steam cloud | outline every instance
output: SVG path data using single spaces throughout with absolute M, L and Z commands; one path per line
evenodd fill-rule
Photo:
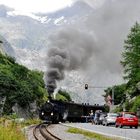
M 68 71 L 80 69 L 85 69 L 86 66 L 87 68 L 88 61 L 91 57 L 93 53 L 93 51 L 98 51 L 94 49 L 95 44 L 93 36 L 88 33 L 70 27 L 66 27 L 61 29 L 57 32 L 53 34 L 49 37 L 50 41 L 50 49 L 48 50 L 47 67 L 46 79 L 47 89 L 49 94 L 53 93 L 56 87 L 56 82 L 60 80 L 63 80 L 65 76 L 65 71 Z
M 57 74 L 53 74 L 50 78 L 46 78 L 46 81 L 51 81 L 46 84 L 50 85 L 52 79 L 53 90 L 56 86 L 56 81 L 64 79 L 64 75 L 66 71 L 76 70 L 82 78 L 84 82 L 87 81 L 92 85 L 97 86 L 110 86 L 116 84 L 120 84 L 124 82 L 122 78 L 123 70 L 120 63 L 122 51 L 123 51 L 124 41 L 129 33 L 130 29 L 136 22 L 140 22 L 140 7 L 139 9 L 140 1 L 138 0 L 133 0 L 135 1 L 129 0 L 125 1 L 119 0 L 100 0 L 100 2 L 97 0 L 81 0 L 92 6 L 93 10 L 88 13 L 88 11 L 74 23 L 70 24 L 71 28 L 63 28 L 55 33 L 49 38 L 51 42 L 50 46 L 55 48 L 49 50 L 48 55 L 49 56 L 48 60 L 48 70 L 47 75 L 51 74 L 51 71 L 57 71 Z M 83 96 L 88 96 L 85 98 L 91 99 L 91 103 L 94 101 L 98 103 L 102 101 L 103 103 L 103 99 L 100 94 L 104 94 L 103 90 L 97 91 L 91 89 L 91 92 L 88 94 L 83 94 Z M 56 64 L 60 59 L 64 60 L 62 64 L 58 64 L 62 68 L 56 68 Z M 81 88 L 73 90 L 76 91 L 81 97 L 83 92 Z M 85 68 L 87 66 L 89 68 L 81 72 L 80 70 Z M 95 5 L 95 1 L 101 6 Z M 69 80 L 69 77 L 65 77 L 66 80 Z M 55 60 L 55 64 L 51 59 Z M 94 92 L 97 94 L 89 94 Z M 71 85 L 74 84 L 72 80 Z M 92 41 L 96 39 L 96 42 Z M 58 55 L 62 53 L 64 55 Z M 55 75 L 56 78 L 52 77 Z M 76 76 L 74 76 L 74 77 L 76 80 Z M 65 80 L 64 82 L 63 86 L 65 84 Z

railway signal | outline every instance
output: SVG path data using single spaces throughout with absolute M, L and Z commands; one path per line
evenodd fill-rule
M 85 84 L 85 89 L 88 89 L 88 84 Z

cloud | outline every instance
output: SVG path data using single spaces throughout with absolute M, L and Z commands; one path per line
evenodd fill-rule
M 79 1 L 83 1 L 89 5 L 93 8 L 96 9 L 100 7 L 104 4 L 105 0 L 72 0 L 75 2 Z
M 48 12 L 52 12 L 63 8 L 67 6 L 70 6 L 72 2 L 70 1 L 72 0 L 58 0 L 60 1 L 53 0 L 49 1 L 51 0 L 34 0 L 36 1 L 32 0 L 19 0 L 21 1 L 15 0 L 0 0 L 0 4 L 4 4 L 15 9 L 15 10 L 20 12 L 23 13 L 23 12 L 26 13 L 34 13 L 41 12 L 45 13 Z
M 105 2 L 103 6 L 95 11 L 94 14 L 90 14 L 87 19 L 84 26 L 86 26 L 89 31 L 93 30 L 96 36 L 98 44 L 98 48 L 99 48 L 101 53 L 98 56 L 97 63 L 101 71 L 102 69 L 110 71 L 110 73 L 120 73 L 122 68 L 121 67 L 120 62 L 121 58 L 121 54 L 123 50 L 124 41 L 129 33 L 130 29 L 136 21 L 139 21 L 140 15 L 139 16 L 140 11 L 139 6 L 140 2 L 137 0 L 135 0 L 135 2 L 130 1 L 132 0 L 123 1 L 119 0 L 111 1 L 113 0 L 109 0 Z

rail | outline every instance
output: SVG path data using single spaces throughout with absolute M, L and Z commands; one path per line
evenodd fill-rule
M 44 139 L 45 140 L 63 140 L 59 138 L 53 134 L 49 131 L 49 127 L 52 126 L 48 124 L 44 124 L 42 123 L 38 125 L 34 128 L 33 133 L 33 135 L 35 139 L 36 140 L 40 140 L 40 137 L 43 137 Z M 37 131 L 40 131 L 38 132 L 42 135 L 40 136 L 39 136 Z
M 33 130 L 33 137 L 34 135 L 35 140 L 39 140 L 39 135 L 38 137 L 37 132 L 41 124 L 40 124 L 36 126 L 35 127 Z

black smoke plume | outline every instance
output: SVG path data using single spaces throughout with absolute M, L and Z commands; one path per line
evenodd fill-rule
M 56 82 L 64 79 L 65 77 L 65 71 L 68 71 L 80 69 L 84 69 L 87 67 L 88 61 L 91 57 L 94 50 L 94 40 L 93 36 L 86 32 L 76 29 L 68 27 L 61 29 L 54 33 L 49 37 L 50 41 L 49 48 L 47 56 L 47 64 L 46 81 L 47 89 L 50 96 L 53 93 L 57 86 L 57 84 Z

